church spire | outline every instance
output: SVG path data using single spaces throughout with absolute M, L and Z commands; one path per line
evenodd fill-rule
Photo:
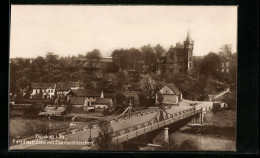
M 190 31 L 188 27 L 188 30 L 186 40 L 187 42 L 191 43 Z

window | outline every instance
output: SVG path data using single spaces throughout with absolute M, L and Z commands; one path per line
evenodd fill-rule
M 164 92 L 167 93 L 167 90 Z
M 191 68 L 191 63 L 189 63 L 189 68 Z
M 170 53 L 169 57 L 170 59 L 174 59 L 174 54 L 172 53 Z

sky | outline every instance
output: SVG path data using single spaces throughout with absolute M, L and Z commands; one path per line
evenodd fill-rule
M 149 6 L 145 5 L 133 6 L 125 6 L 115 5 L 111 6 L 85 5 L 11 5 L 10 53 L 11 58 L 17 57 L 32 58 L 39 56 L 45 56 L 47 52 L 52 52 L 61 56 L 84 54 L 95 49 L 99 49 L 103 57 L 110 57 L 113 50 L 122 48 L 127 49 L 133 47 L 138 48 L 148 44 L 152 46 L 159 44 L 167 51 L 171 45 L 175 46 L 176 42 L 183 42 L 186 38 L 189 28 L 191 37 L 194 41 L 194 47 L 193 56 L 202 56 L 212 51 L 217 53 L 220 47 L 225 44 L 232 44 L 232 52 L 236 52 L 237 34 L 237 6 Z

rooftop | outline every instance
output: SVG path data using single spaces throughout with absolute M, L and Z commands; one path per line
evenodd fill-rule
M 55 87 L 55 83 L 41 82 L 31 82 L 31 87 L 34 89 L 54 89 Z
M 73 90 L 73 91 L 75 95 L 75 96 L 80 97 L 100 97 L 101 95 L 101 90 L 99 89 L 79 89 L 77 90 Z
M 80 82 L 58 82 L 57 85 L 57 91 L 65 91 L 69 90 L 73 87 L 80 87 Z
M 73 97 L 70 102 L 71 105 L 84 105 L 85 101 L 85 97 Z

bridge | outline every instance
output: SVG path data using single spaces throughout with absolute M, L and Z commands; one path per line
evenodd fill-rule
M 134 112 L 131 106 L 126 109 L 122 114 L 114 118 L 108 120 L 113 131 L 111 134 L 113 138 L 112 137 L 112 142 L 118 144 L 159 129 L 173 124 L 178 121 L 191 117 L 195 116 L 200 115 L 201 124 L 203 121 L 203 113 L 209 109 L 211 109 L 213 105 L 213 102 L 193 101 L 185 100 L 178 106 L 166 106 L 161 109 L 149 109 L 145 111 L 136 111 Z M 47 139 L 45 138 L 37 139 L 38 142 L 43 141 L 48 141 L 52 142 L 56 141 L 56 143 L 40 144 L 33 144 L 27 143 L 15 145 L 10 147 L 10 149 L 19 150 L 19 149 L 32 150 L 91 150 L 93 146 L 84 146 L 73 143 L 68 144 L 64 145 L 58 145 L 57 142 L 60 144 L 65 144 L 61 142 L 80 141 L 90 141 L 94 140 L 98 138 L 100 129 L 98 124 L 95 124 L 84 127 L 80 127 L 76 129 L 68 129 L 64 132 L 58 133 L 55 135 L 63 135 L 65 139 Z M 196 103 L 196 106 L 190 106 L 190 103 Z M 23 141 L 29 141 L 28 139 Z

